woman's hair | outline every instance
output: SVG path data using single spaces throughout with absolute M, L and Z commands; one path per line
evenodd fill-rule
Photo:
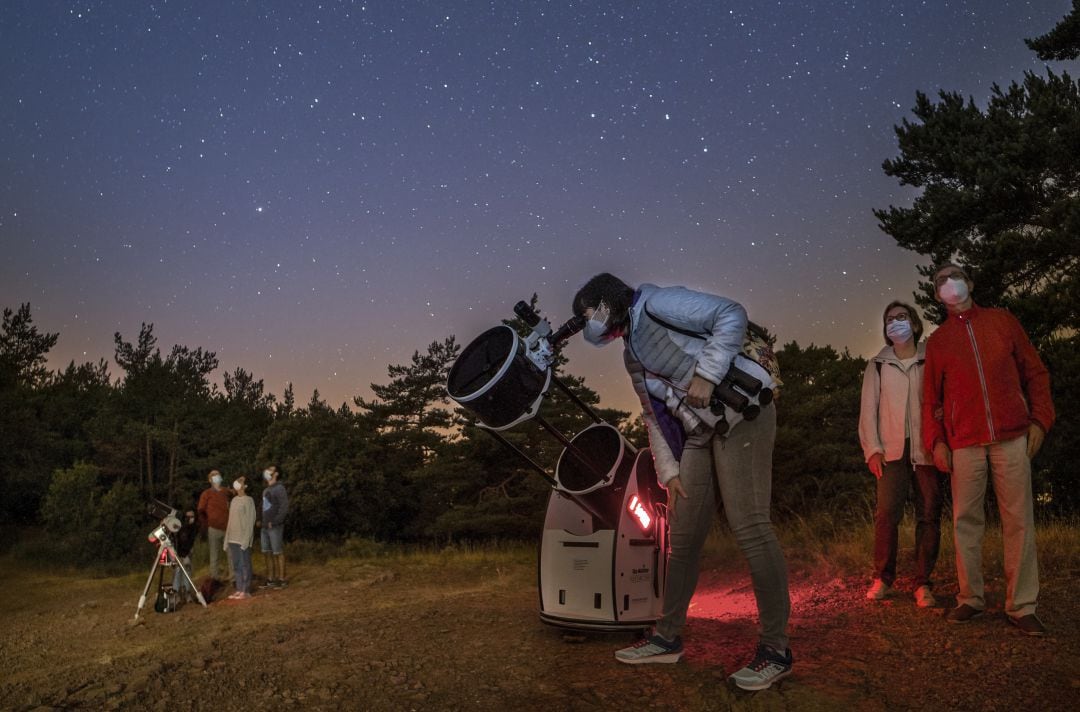
M 893 344 L 887 333 L 888 326 L 885 320 L 891 310 L 896 307 L 900 307 L 905 310 L 911 323 L 914 340 L 914 344 L 918 344 L 921 339 L 924 329 L 923 323 L 914 308 L 908 304 L 899 300 L 895 300 L 887 305 L 883 313 L 883 335 L 887 346 L 892 346 Z
M 591 278 L 578 291 L 573 300 L 572 310 L 575 316 L 583 316 L 586 309 L 591 308 L 596 309 L 602 300 L 612 314 L 609 328 L 617 328 L 623 332 L 629 321 L 629 312 L 634 296 L 634 290 L 618 278 L 608 273 L 601 273 Z

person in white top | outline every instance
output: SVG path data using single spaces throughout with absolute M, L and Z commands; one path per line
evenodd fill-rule
M 918 607 L 936 607 L 931 578 L 939 553 L 943 486 L 931 454 L 925 450 L 920 436 L 925 342 L 921 341 L 923 325 L 916 312 L 910 305 L 895 300 L 887 306 L 883 315 L 885 346 L 868 364 L 863 378 L 859 430 L 860 440 L 869 471 L 876 477 L 874 580 L 866 595 L 868 599 L 880 600 L 892 595 L 896 574 L 898 530 L 910 492 L 914 488 L 916 525 L 915 534 L 916 570 L 914 578 L 915 598 Z
M 224 539 L 224 545 L 230 553 L 230 559 L 234 568 L 235 586 L 236 590 L 229 599 L 246 599 L 251 597 L 249 592 L 252 575 L 251 550 L 256 514 L 254 502 L 247 492 L 247 485 L 245 476 L 240 476 L 233 483 L 233 488 L 236 494 L 230 502 L 228 522 Z

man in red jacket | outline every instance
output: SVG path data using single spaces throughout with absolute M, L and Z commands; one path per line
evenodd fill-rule
M 981 308 L 971 300 L 972 281 L 962 268 L 948 263 L 934 273 L 935 294 L 948 311 L 948 318 L 927 341 L 924 380 L 922 436 L 938 470 L 951 473 L 955 551 L 959 586 L 958 605 L 945 616 L 950 623 L 966 623 L 983 612 L 985 605 L 981 555 L 985 526 L 984 505 L 988 475 L 995 493 L 1002 522 L 1006 584 L 1005 610 L 1009 620 L 1027 635 L 1045 635 L 1045 627 L 1035 614 L 1039 587 L 1036 552 L 1030 460 L 1037 453 L 1055 418 L 1047 371 L 1018 320 L 1005 309 Z
M 222 485 L 223 478 L 218 470 L 212 470 L 208 475 L 209 486 L 201 493 L 197 506 L 198 520 L 200 531 L 206 534 L 209 547 L 210 576 L 214 579 L 219 579 L 219 558 L 222 551 L 226 528 L 228 523 L 230 499 L 229 492 Z M 232 574 L 231 559 L 227 574 L 230 578 Z

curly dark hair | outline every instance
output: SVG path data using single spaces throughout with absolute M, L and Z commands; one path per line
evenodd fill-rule
M 602 300 L 610 310 L 611 318 L 609 327 L 624 331 L 629 322 L 629 312 L 634 296 L 634 290 L 621 280 L 610 273 L 601 273 L 588 280 L 578 291 L 573 300 L 572 310 L 575 316 L 583 316 L 586 309 L 591 308 L 596 309 Z

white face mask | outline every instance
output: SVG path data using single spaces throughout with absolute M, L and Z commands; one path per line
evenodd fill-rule
M 211 483 L 215 486 L 220 486 L 223 480 L 220 475 L 214 475 L 211 479 Z
M 613 340 L 614 336 L 608 334 L 608 326 L 610 319 L 610 312 L 605 302 L 601 302 L 587 321 L 583 330 L 583 336 L 588 343 L 598 347 L 602 347 Z
M 907 320 L 896 320 L 891 322 L 887 325 L 886 332 L 889 338 L 895 343 L 907 343 L 912 337 L 913 332 L 911 323 Z
M 263 471 L 263 476 L 265 481 L 270 482 L 272 478 L 272 471 L 268 469 Z
M 938 288 L 938 293 L 943 302 L 948 305 L 955 305 L 960 304 L 968 299 L 969 293 L 966 281 L 961 278 L 950 277 Z
M 234 490 L 238 491 L 242 490 L 243 484 L 238 480 L 233 482 L 232 486 Z

